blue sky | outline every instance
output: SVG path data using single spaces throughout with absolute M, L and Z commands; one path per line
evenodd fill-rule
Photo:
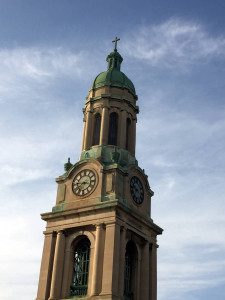
M 225 183 L 224 179 L 225 157 L 225 91 L 224 87 L 225 63 L 225 2 L 217 0 L 159 1 L 97 1 L 22 0 L 18 1 L 0 0 L 0 143 L 1 147 L 0 164 L 0 188 L 2 241 L 0 249 L 0 300 L 11 300 L 17 297 L 26 300 L 35 299 L 36 295 L 43 244 L 44 223 L 40 218 L 40 213 L 50 211 L 55 202 L 57 186 L 54 179 L 63 173 L 63 165 L 69 156 L 74 164 L 80 156 L 82 128 L 82 108 L 92 82 L 95 76 L 106 69 L 106 57 L 113 48 L 112 41 L 116 35 L 120 37 L 118 48 L 123 58 L 122 70 L 134 83 L 139 99 L 140 112 L 138 116 L 136 154 L 139 164 L 149 176 L 150 184 L 155 193 L 152 203 L 152 217 L 157 224 L 164 228 L 163 235 L 158 238 L 158 300 L 224 300 L 225 288 Z

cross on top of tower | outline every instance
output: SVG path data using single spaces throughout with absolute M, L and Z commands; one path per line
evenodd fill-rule
M 116 44 L 115 45 L 114 51 L 117 51 L 117 41 L 121 40 L 120 39 L 120 38 L 115 37 L 115 40 L 111 41 Z

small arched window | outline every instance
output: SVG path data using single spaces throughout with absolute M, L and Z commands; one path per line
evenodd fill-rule
M 118 117 L 117 113 L 114 112 L 110 114 L 109 124 L 109 128 L 108 143 L 110 145 L 117 145 L 117 140 L 118 124 Z
M 129 150 L 129 146 L 130 132 L 131 121 L 128 117 L 127 119 L 126 128 L 126 149 Z
M 98 145 L 100 140 L 100 136 L 101 120 L 101 116 L 98 112 L 95 116 L 94 121 L 93 139 L 92 145 Z
M 79 242 L 75 248 L 74 253 L 74 259 L 73 272 L 71 288 L 71 296 L 83 296 L 87 295 L 88 283 L 89 270 L 90 254 L 90 241 L 85 237 Z

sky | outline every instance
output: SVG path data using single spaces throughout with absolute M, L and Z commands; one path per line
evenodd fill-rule
M 152 219 L 165 231 L 158 238 L 158 300 L 224 300 L 225 290 L 225 150 L 225 88 L 224 84 L 225 68 L 225 2 L 221 0 L 141 0 L 106 1 L 100 0 L 19 0 L 0 0 L 0 204 L 1 208 L 0 285 L 0 300 L 22 299 L 27 300 L 36 298 L 43 244 L 45 224 L 40 217 L 40 213 L 51 211 L 55 203 L 57 186 L 55 178 L 64 173 L 63 166 L 69 156 L 74 164 L 80 157 L 83 122 L 82 108 L 94 78 L 107 68 L 105 59 L 113 48 L 112 39 L 119 36 L 118 49 L 124 60 L 121 69 L 134 83 L 138 97 L 139 112 L 137 127 L 136 156 L 140 167 L 144 168 L 155 195 L 152 200 Z

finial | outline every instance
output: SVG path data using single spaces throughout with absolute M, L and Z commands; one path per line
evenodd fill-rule
M 114 51 L 117 51 L 117 41 L 121 40 L 120 39 L 120 38 L 115 37 L 115 40 L 111 41 L 116 44 L 115 45 Z
M 64 169 L 66 172 L 73 166 L 70 162 L 70 158 L 68 158 L 68 162 L 65 164 L 64 165 Z

